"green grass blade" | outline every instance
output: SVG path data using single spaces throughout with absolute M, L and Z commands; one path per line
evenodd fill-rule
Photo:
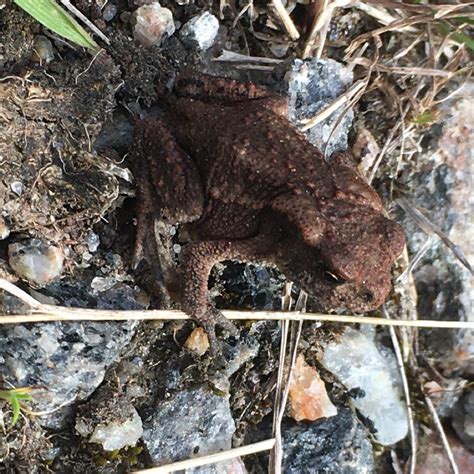
M 88 33 L 61 7 L 53 0 L 14 0 L 14 2 L 44 26 L 61 36 L 80 46 L 85 47 L 94 51 L 99 51 L 99 47 Z

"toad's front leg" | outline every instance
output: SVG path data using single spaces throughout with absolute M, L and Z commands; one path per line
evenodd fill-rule
M 266 244 L 266 240 L 258 236 L 250 239 L 234 241 L 225 240 L 203 241 L 190 244 L 182 251 L 181 262 L 179 270 L 179 278 L 182 290 L 181 301 L 182 309 L 192 318 L 202 325 L 208 334 L 211 350 L 215 353 L 219 347 L 216 336 L 215 327 L 220 326 L 232 335 L 237 335 L 237 329 L 222 313 L 213 306 L 209 299 L 208 292 L 208 281 L 210 273 L 214 265 L 225 260 L 247 260 L 259 261 L 263 260 Z

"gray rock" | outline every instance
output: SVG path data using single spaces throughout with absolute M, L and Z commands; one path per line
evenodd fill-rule
M 289 116 L 291 121 L 297 125 L 304 119 L 312 118 L 338 98 L 352 84 L 353 76 L 352 72 L 341 64 L 333 60 L 312 59 L 306 60 L 297 59 L 292 64 L 286 75 L 289 100 Z M 341 107 L 327 118 L 306 132 L 308 139 L 323 152 L 327 143 L 326 154 L 327 158 L 335 151 L 347 149 L 348 135 L 353 117 L 352 109 L 348 110 L 339 124 L 335 127 L 345 107 Z
M 180 32 L 180 37 L 185 44 L 191 47 L 204 51 L 210 48 L 213 44 L 219 29 L 219 22 L 217 18 L 208 12 L 204 12 L 194 17 L 183 26 Z
M 301 423 L 283 431 L 284 442 L 283 449 L 284 454 L 283 467 L 284 474 L 321 473 L 358 474 L 374 472 L 374 461 L 371 443 L 365 430 L 350 409 L 338 407 L 338 416 L 311 423 Z
M 465 393 L 455 406 L 452 415 L 453 418 L 452 423 L 454 428 L 458 436 L 466 447 L 466 448 L 474 452 L 474 391 L 472 391 Z
M 424 153 L 417 157 L 417 168 L 410 160 L 402 176 L 402 185 L 409 188 L 409 202 L 418 208 L 456 244 L 460 246 L 467 260 L 474 263 L 474 248 L 471 243 L 474 239 L 472 192 L 472 164 L 474 157 L 474 129 L 472 125 L 474 118 L 474 83 L 468 83 L 460 95 L 443 104 L 444 123 L 433 125 L 431 141 Z M 472 275 L 437 237 L 433 236 L 428 250 L 423 256 L 413 273 L 418 295 L 418 314 L 421 319 L 474 321 L 472 293 Z M 460 367 L 467 374 L 474 375 L 474 331 L 433 329 L 420 332 L 420 337 L 431 358 L 438 358 L 448 374 Z M 402 224 L 405 228 L 410 255 L 415 255 L 429 238 L 408 215 L 404 214 Z
M 235 429 L 228 398 L 214 394 L 204 387 L 200 387 L 178 392 L 172 398 L 158 403 L 154 413 L 150 419 L 145 422 L 143 438 L 153 462 L 158 465 L 164 464 L 214 453 L 231 448 L 231 440 Z
M 45 387 L 44 391 L 35 392 L 33 406 L 36 411 L 47 411 L 56 409 L 61 405 L 86 399 L 102 382 L 107 368 L 115 362 L 134 334 L 138 321 L 118 322 L 93 322 L 85 321 L 69 323 L 58 322 L 43 324 L 20 324 L 9 326 L 0 326 L 0 376 L 15 387 L 34 386 Z M 47 287 L 51 292 L 62 297 L 61 303 L 67 306 L 125 309 L 138 309 L 143 307 L 133 298 L 133 290 L 125 285 L 119 285 L 93 299 L 89 287 L 81 287 L 77 280 L 69 286 L 65 280 Z M 47 427 L 60 427 L 70 410 L 66 407 L 49 415 L 38 417 L 40 424 Z M 66 296 L 71 292 L 71 297 Z

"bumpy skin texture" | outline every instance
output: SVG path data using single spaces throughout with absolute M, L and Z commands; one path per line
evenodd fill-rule
M 234 259 L 269 263 L 277 266 L 284 274 L 317 299 L 322 309 L 344 308 L 355 311 L 367 311 L 381 306 L 390 289 L 390 267 L 405 245 L 401 227 L 383 216 L 381 199 L 357 172 L 348 153 L 337 153 L 326 162 L 321 153 L 287 121 L 285 98 L 273 94 L 261 87 L 215 77 L 183 75 L 176 80 L 175 91 L 179 98 L 169 108 L 162 119 L 145 119 L 138 124 L 130 154 L 140 170 L 138 177 L 139 208 L 136 255 L 140 258 L 154 217 L 176 224 L 186 224 L 194 240 L 182 252 L 178 274 L 183 310 L 203 325 L 214 343 L 216 323 L 231 327 L 208 300 L 207 281 L 213 265 L 223 260 Z

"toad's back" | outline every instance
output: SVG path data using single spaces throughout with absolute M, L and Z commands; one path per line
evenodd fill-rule
M 265 206 L 277 195 L 296 188 L 317 197 L 332 197 L 333 188 L 330 165 L 324 161 L 321 153 L 298 131 L 285 119 L 269 110 L 258 100 L 230 105 L 218 105 L 190 99 L 180 99 L 166 117 L 178 142 L 195 161 L 199 169 L 207 198 L 231 204 L 241 204 L 257 209 Z

